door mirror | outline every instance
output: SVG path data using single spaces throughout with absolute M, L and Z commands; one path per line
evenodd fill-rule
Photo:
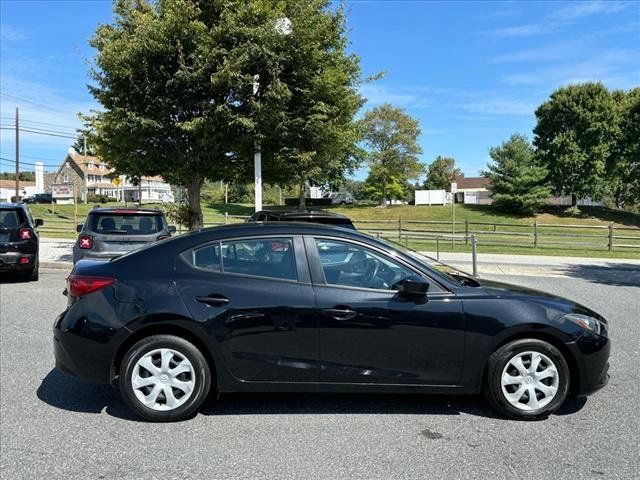
M 173 234 L 176 233 L 176 226 L 172 225 L 168 226 L 168 229 L 169 233 Z
M 420 277 L 415 276 L 402 280 L 396 284 L 399 294 L 404 296 L 415 297 L 419 297 L 426 296 L 429 288 L 429 283 L 424 279 Z
M 78 233 L 82 232 L 83 226 L 82 224 L 78 224 L 76 227 L 76 232 Z
M 38 227 L 44 225 L 44 221 L 41 219 L 35 219 L 35 226 Z

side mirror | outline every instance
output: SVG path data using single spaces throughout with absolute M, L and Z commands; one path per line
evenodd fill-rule
M 35 219 L 35 226 L 38 227 L 44 225 L 44 221 L 41 219 Z
M 176 231 L 176 226 L 172 225 L 168 226 L 168 229 L 169 233 L 173 234 L 176 233 L 177 229 Z
M 411 297 L 423 297 L 427 294 L 429 287 L 429 283 L 425 279 L 416 276 L 402 280 L 396 284 L 400 295 Z
M 78 224 L 76 227 L 76 231 L 77 233 L 81 233 L 83 228 L 83 225 L 82 224 Z

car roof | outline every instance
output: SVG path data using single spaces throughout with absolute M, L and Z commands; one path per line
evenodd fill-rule
M 24 209 L 26 208 L 24 204 L 22 203 L 10 203 L 6 202 L 8 203 L 0 203 L 0 209 L 13 209 L 17 208 Z
M 89 212 L 89 214 L 96 213 L 102 213 L 125 214 L 161 214 L 162 212 L 158 209 L 131 208 L 123 207 L 93 207 Z
M 294 218 L 338 218 L 347 220 L 351 220 L 346 216 L 322 210 L 307 210 L 285 211 L 267 210 L 263 210 L 255 213 L 259 214 L 263 213 L 275 215 L 283 217 Z
M 238 236 L 253 236 L 278 234 L 285 235 L 302 235 L 306 234 L 315 235 L 331 235 L 346 236 L 354 238 L 364 238 L 368 241 L 375 240 L 373 237 L 360 233 L 350 228 L 345 228 L 339 225 L 323 224 L 304 222 L 280 222 L 276 221 L 272 222 L 251 222 L 230 224 L 204 228 L 190 232 L 186 235 L 203 235 L 219 234 L 220 238 Z

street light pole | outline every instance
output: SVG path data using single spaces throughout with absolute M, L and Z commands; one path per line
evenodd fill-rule
M 263 209 L 262 202 L 263 196 L 261 166 L 261 147 L 260 143 L 257 139 L 254 144 L 254 181 L 255 203 L 255 211 L 257 212 Z M 286 17 L 282 17 L 275 20 L 274 28 L 277 33 L 283 36 L 289 35 L 292 31 L 291 21 Z M 253 90 L 253 96 L 256 97 L 259 90 L 259 74 L 254 75 Z
M 254 147 L 254 165 L 255 199 L 255 211 L 257 212 L 262 210 L 262 185 L 261 162 L 261 152 L 260 143 L 256 140 Z

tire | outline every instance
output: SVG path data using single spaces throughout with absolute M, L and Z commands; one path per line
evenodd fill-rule
M 40 259 L 36 258 L 35 266 L 31 269 L 29 277 L 30 281 L 38 281 L 39 277 L 39 260 Z
M 168 422 L 184 420 L 196 412 L 208 395 L 211 383 L 211 373 L 207 362 L 200 350 L 183 338 L 170 335 L 155 335 L 143 339 L 133 345 L 123 358 L 119 379 L 119 387 L 121 396 L 129 408 L 143 419 L 155 422 Z M 136 388 L 133 387 L 134 375 L 136 379 Z M 171 370 L 177 371 L 175 375 L 170 374 Z
M 570 381 L 570 371 L 566 360 L 560 351 L 548 342 L 536 339 L 519 339 L 506 344 L 495 351 L 488 361 L 483 391 L 490 404 L 501 414 L 510 418 L 524 420 L 538 420 L 546 418 L 563 404 L 568 394 Z M 533 371 L 533 362 L 537 362 L 537 367 Z

